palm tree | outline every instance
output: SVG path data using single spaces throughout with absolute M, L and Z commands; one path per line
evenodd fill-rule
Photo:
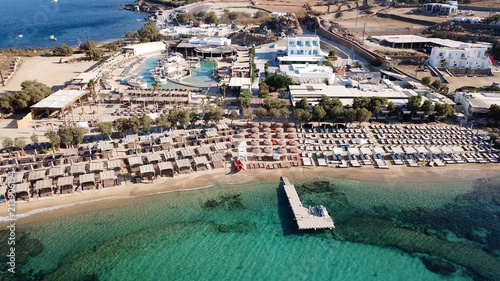
M 159 93 L 157 93 L 157 89 L 161 87 L 161 85 L 158 81 L 154 81 L 152 84 L 153 89 L 154 87 L 154 92 L 153 90 L 154 94 L 158 95 L 157 94 Z M 157 97 L 154 100 L 154 105 L 156 101 L 156 99 Z
M 229 86 L 225 83 L 224 82 L 221 86 L 222 90 L 223 88 L 223 94 L 225 100 L 226 97 L 226 90 Z

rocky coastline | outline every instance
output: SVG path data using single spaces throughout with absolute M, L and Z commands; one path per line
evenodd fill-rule
M 165 9 L 163 5 L 141 0 L 136 0 L 134 4 L 126 4 L 124 9 L 135 12 L 137 12 L 156 13 L 157 11 L 161 11 Z

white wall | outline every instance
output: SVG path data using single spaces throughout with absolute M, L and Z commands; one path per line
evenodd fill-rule
M 482 48 L 471 48 L 455 49 L 437 48 L 433 48 L 430 55 L 429 64 L 435 67 L 441 67 L 441 60 L 445 59 L 447 63 L 446 67 L 455 67 L 478 68 L 488 68 L 491 63 L 490 59 L 485 55 L 486 49 Z
M 313 56 L 320 55 L 320 40 L 318 36 L 291 36 L 287 38 L 287 56 Z

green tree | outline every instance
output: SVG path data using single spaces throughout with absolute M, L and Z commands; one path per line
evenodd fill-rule
M 66 147 L 69 147 L 73 140 L 73 133 L 70 127 L 60 127 L 59 130 L 60 142 L 64 144 L 65 144 Z
M 322 106 L 315 106 L 313 110 L 313 115 L 318 121 L 318 126 L 319 126 L 322 119 L 326 116 L 326 112 Z
M 388 103 L 387 108 L 387 109 L 391 114 L 395 112 L 396 108 L 396 107 L 395 103 L 391 101 L 391 102 Z
M 415 96 L 411 96 L 408 100 L 407 109 L 414 113 L 419 110 L 420 107 L 422 102 L 422 96 L 419 94 Z
M 432 111 L 434 110 L 434 105 L 432 101 L 430 100 L 425 100 L 422 105 L 420 109 L 420 110 L 426 112 L 424 113 L 428 114 Z
M 80 46 L 80 49 L 85 52 L 86 56 L 90 59 L 95 61 L 99 61 L 102 57 L 104 53 L 103 50 L 99 49 L 98 46 L 98 42 L 96 41 L 90 41 L 86 42 Z
M 34 132 L 30 138 L 31 142 L 35 144 L 38 144 L 39 142 L 38 136 L 37 136 Z
M 243 117 L 246 119 L 247 119 L 247 125 L 249 121 L 253 119 L 254 115 L 253 113 L 253 109 L 251 108 L 244 108 L 242 112 Z
M 229 86 L 225 83 L 224 82 L 221 86 L 221 89 L 223 89 L 223 96 L 225 100 L 226 97 L 226 90 Z
M 378 114 L 383 106 L 387 105 L 388 101 L 388 98 L 384 97 L 379 97 L 375 96 L 370 98 L 370 103 L 368 108 L 374 115 Z
M 442 82 L 438 79 L 437 79 L 433 81 L 431 85 L 433 88 L 434 86 L 434 88 L 439 90 L 441 87 L 442 86 Z
M 367 122 L 370 118 L 372 116 L 372 112 L 365 108 L 359 108 L 357 109 L 356 110 L 356 120 L 360 122 Z
M 45 134 L 45 135 L 49 140 L 49 141 L 54 149 L 59 143 L 60 145 L 61 140 L 58 134 L 54 131 L 49 129 Z
M 119 45 L 118 45 L 115 43 L 108 43 L 106 46 L 107 49 L 111 52 L 116 52 L 120 49 Z
M 351 123 L 356 120 L 357 114 L 357 110 L 353 108 L 348 108 L 344 110 L 344 117 L 346 121 L 347 122 Z
M 440 64 L 442 67 L 446 67 L 448 63 L 446 59 L 442 59 L 440 60 Z
M 312 114 L 311 113 L 299 108 L 295 110 L 293 115 L 294 119 L 295 119 L 300 123 L 304 123 L 302 122 L 307 121 L 311 119 L 312 118 Z
M 73 49 L 64 43 L 60 45 L 54 48 L 54 49 L 52 52 L 54 56 L 69 56 L 73 55 Z
M 256 115 L 257 117 L 262 118 L 267 117 L 268 113 L 268 110 L 265 108 L 261 106 L 257 109 Z
M 289 117 L 291 113 L 288 109 L 287 107 L 283 107 L 279 109 L 279 114 L 281 118 L 286 118 L 288 120 Z
M 112 135 L 112 131 L 113 127 L 112 123 L 108 122 L 99 122 L 97 126 L 97 131 L 104 137 L 109 137 Z
M 232 110 L 229 115 L 229 119 L 231 120 L 231 124 L 234 123 L 232 122 L 238 118 L 238 114 L 236 110 Z
M 129 128 L 128 119 L 126 118 L 120 117 L 122 118 L 118 118 L 113 121 L 112 125 L 115 131 L 120 132 L 123 134 L 129 131 L 130 130 Z
M 168 118 L 168 119 L 173 126 L 176 126 L 179 121 L 179 110 L 175 108 L 173 108 L 169 111 Z
M 353 100 L 353 106 L 351 106 L 355 109 L 362 108 L 368 108 L 370 105 L 371 99 L 368 97 L 355 97 Z
M 297 109 L 301 109 L 306 110 L 310 108 L 311 107 L 308 102 L 307 97 L 303 97 L 303 98 L 296 102 L 295 107 Z
M 167 115 L 161 114 L 155 121 L 157 126 L 161 128 L 162 132 L 163 130 L 163 129 L 167 127 L 171 127 L 172 123 L 169 120 Z
M 150 131 L 153 123 L 153 121 L 150 116 L 145 114 L 146 115 L 141 116 L 140 119 L 141 129 L 145 131 Z
M 141 130 L 142 126 L 140 118 L 137 116 L 130 116 L 128 120 L 128 125 L 130 130 L 136 132 L 134 133 L 139 133 Z
M 24 151 L 24 149 L 26 146 L 27 145 L 25 140 L 23 139 L 25 138 L 15 138 L 14 141 L 14 146 Z
M 204 22 L 207 24 L 214 24 L 218 22 L 218 18 L 216 14 L 214 14 L 216 13 L 212 11 L 208 13 L 204 19 Z
M 423 77 L 422 80 L 421 80 L 424 85 L 428 85 L 430 84 L 432 80 L 431 77 L 427 76 L 425 77 Z
M 495 124 L 497 124 L 500 119 L 500 106 L 496 104 L 491 104 L 489 108 L 489 116 L 495 120 Z
M 184 124 L 182 125 L 187 125 L 191 120 L 190 121 L 191 113 L 191 112 L 187 110 L 184 110 L 179 112 L 179 123 Z
M 450 117 L 454 114 L 455 110 L 454 110 L 453 106 L 450 105 L 445 103 L 439 104 L 441 103 L 436 102 L 434 106 L 434 110 L 437 112 L 437 116 L 446 118 Z
M 73 141 L 75 145 L 79 145 L 82 142 L 85 135 L 83 128 L 78 127 L 74 127 L 70 129 L 72 130 L 71 131 L 73 136 Z
M 9 137 L 5 137 L 2 142 L 2 147 L 5 149 L 10 151 L 11 149 L 14 145 L 14 141 Z
M 222 118 L 224 114 L 224 112 L 220 107 L 208 106 L 205 110 L 203 118 L 205 123 L 206 124 L 207 124 L 211 121 L 217 123 L 215 124 L 219 123 Z
M 136 37 L 136 33 L 133 31 L 126 31 L 125 36 L 125 38 L 132 40 Z
M 290 85 L 294 84 L 294 82 L 292 78 L 278 74 L 274 74 L 266 78 L 265 81 L 266 84 L 275 89 L 279 89 L 288 87 Z
M 141 42 L 147 42 L 160 41 L 164 39 L 163 35 L 160 33 L 156 26 L 155 22 L 152 21 L 147 23 L 137 31 L 137 35 L 139 38 Z
M 264 101 L 263 106 L 268 110 L 272 109 L 273 108 L 279 109 L 285 107 L 285 103 L 283 100 L 276 98 L 266 98 Z
M 268 110 L 268 114 L 271 119 L 272 120 L 276 118 L 279 118 L 280 116 L 280 110 L 277 108 L 271 108 Z

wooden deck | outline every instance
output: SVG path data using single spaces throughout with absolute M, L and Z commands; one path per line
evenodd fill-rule
M 299 197 L 295 189 L 294 185 L 292 185 L 286 177 L 281 177 L 281 184 L 283 184 L 284 189 L 289 201 L 290 205 L 295 217 L 299 229 L 321 229 L 326 228 L 330 229 L 335 228 L 334 223 L 332 219 L 329 215 L 325 216 L 321 216 L 316 208 L 307 208 L 303 207 Z

